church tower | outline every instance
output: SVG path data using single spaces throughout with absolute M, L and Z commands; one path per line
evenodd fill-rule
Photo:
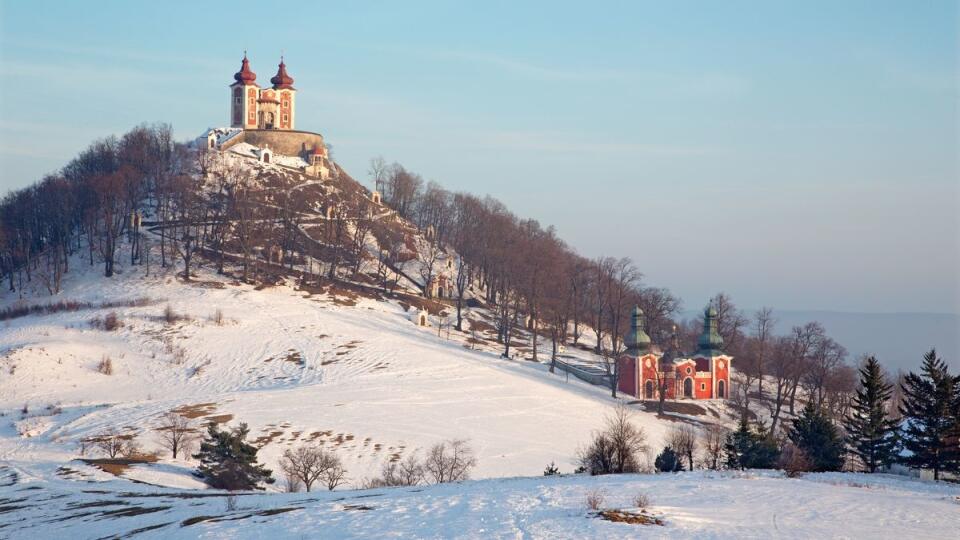
M 276 99 L 278 103 L 278 115 L 277 120 L 273 129 L 290 130 L 295 129 L 295 98 L 296 90 L 293 86 L 294 79 L 287 74 L 285 64 L 281 55 L 281 61 L 279 65 L 277 74 L 271 79 L 272 87 Z
M 249 62 L 245 52 L 240 71 L 234 75 L 235 82 L 231 86 L 231 127 L 247 129 L 255 129 L 257 125 L 257 102 L 259 95 L 259 87 L 256 83 L 256 75 L 250 68 Z

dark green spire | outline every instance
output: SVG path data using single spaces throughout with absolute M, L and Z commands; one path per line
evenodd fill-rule
M 718 332 L 717 327 L 717 311 L 711 306 L 704 311 L 704 323 L 703 332 L 698 340 L 699 353 L 701 353 L 709 356 L 713 356 L 722 352 L 723 344 L 723 339 Z
M 632 311 L 630 331 L 624 337 L 624 344 L 627 348 L 628 353 L 636 355 L 639 353 L 645 352 L 650 348 L 651 340 L 644 330 L 644 314 L 638 305 Z

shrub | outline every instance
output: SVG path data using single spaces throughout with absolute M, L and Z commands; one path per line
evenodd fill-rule
M 588 492 L 586 496 L 585 502 L 588 509 L 596 511 L 600 509 L 604 502 L 606 494 L 605 490 L 599 489 L 595 489 Z
M 212 322 L 219 326 L 223 325 L 224 321 L 224 316 L 222 310 L 218 308 L 214 313 L 211 318 Z
M 781 452 L 778 462 L 779 467 L 783 469 L 788 477 L 795 478 L 801 476 L 803 472 L 808 472 L 812 470 L 812 464 L 810 459 L 806 452 L 792 443 L 788 443 L 784 447 Z
M 166 323 L 171 324 L 181 320 L 182 317 L 173 309 L 171 305 L 167 304 L 164 310 L 163 318 Z
M 651 499 L 647 494 L 643 493 L 639 493 L 634 497 L 633 502 L 635 507 L 639 509 L 644 509 L 648 508 L 651 504 Z
M 97 369 L 98 372 L 105 375 L 113 375 L 113 368 L 112 359 L 108 356 L 104 356 L 98 364 Z
M 560 473 L 554 462 L 551 462 L 545 469 L 543 475 L 548 476 L 559 475 Z
M 117 314 L 114 312 L 110 312 L 104 317 L 103 324 L 103 329 L 107 331 L 114 331 L 118 329 L 123 326 L 122 322 L 118 318 Z
M 666 446 L 660 454 L 656 457 L 655 464 L 656 469 L 661 472 L 676 472 L 683 471 L 683 465 L 677 454 L 670 446 Z

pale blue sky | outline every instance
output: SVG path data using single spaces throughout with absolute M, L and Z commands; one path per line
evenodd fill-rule
M 261 83 L 274 74 L 281 48 L 299 90 L 297 127 L 321 132 L 334 147 L 334 156 L 357 178 L 365 181 L 368 158 L 380 154 L 452 189 L 494 195 L 520 214 L 555 226 L 584 255 L 612 254 L 633 256 L 651 284 L 670 288 L 696 309 L 718 290 L 728 291 L 742 306 L 886 312 L 923 311 L 960 313 L 960 260 L 957 101 L 957 7 L 955 2 L 714 2 L 532 3 L 376 2 L 296 3 L 273 13 L 268 2 L 30 2 L 2 1 L 0 47 L 0 191 L 26 185 L 65 163 L 93 138 L 121 132 L 142 121 L 170 121 L 181 139 L 228 122 L 228 88 L 245 48 Z

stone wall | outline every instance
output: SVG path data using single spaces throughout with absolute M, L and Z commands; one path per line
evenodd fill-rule
M 311 151 L 317 146 L 324 146 L 323 138 L 320 134 L 304 131 L 282 130 L 252 130 L 248 129 L 229 140 L 222 148 L 224 150 L 235 144 L 244 142 L 261 148 L 267 146 L 276 153 L 291 156 L 300 156 L 306 151 Z

